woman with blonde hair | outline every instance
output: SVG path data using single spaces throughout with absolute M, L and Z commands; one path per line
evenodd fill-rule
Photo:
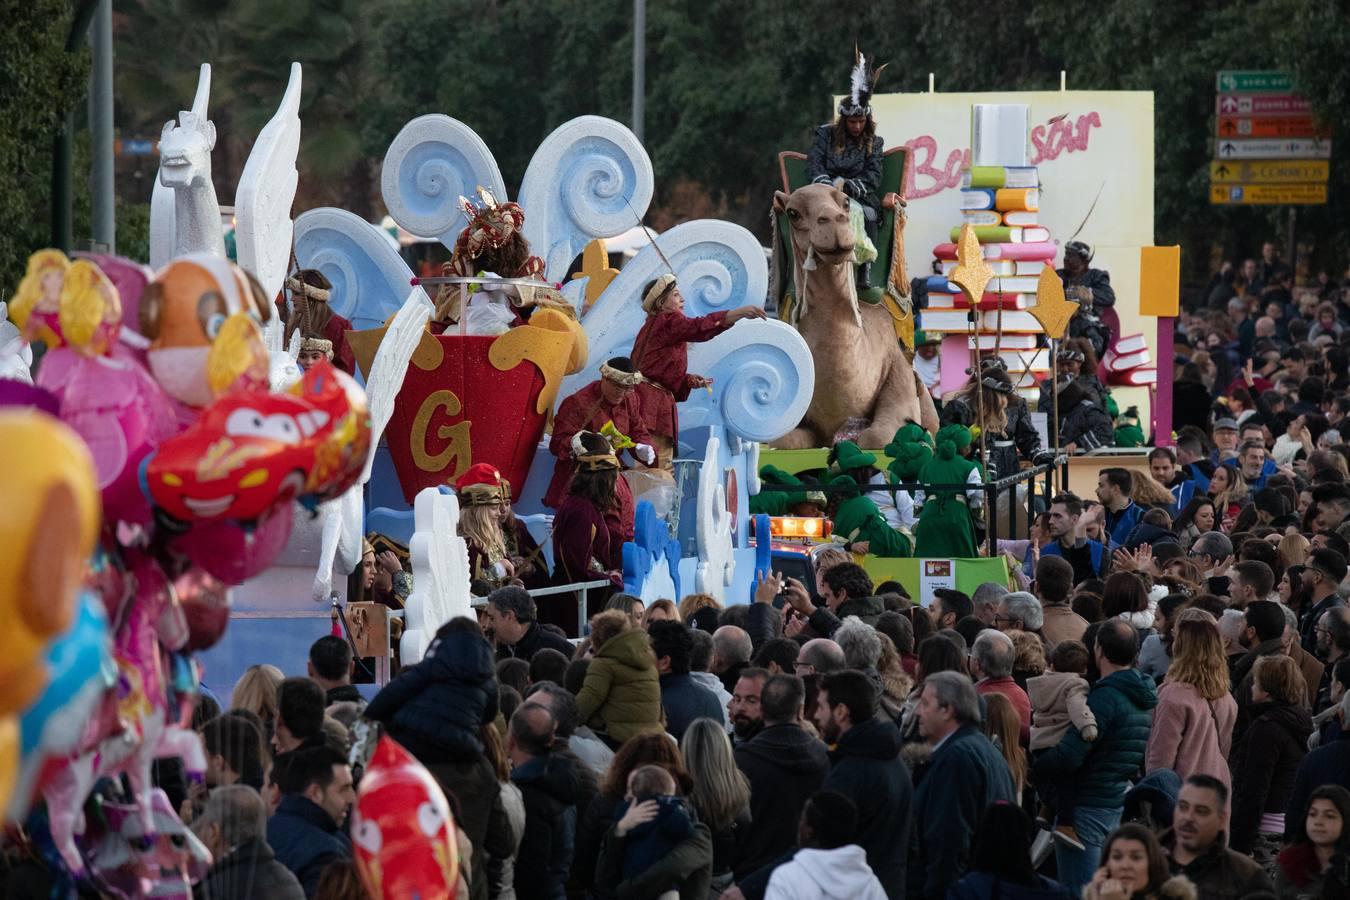
M 1145 772 L 1160 768 L 1172 769 L 1183 781 L 1192 774 L 1210 775 L 1227 784 L 1231 783 L 1228 761 L 1238 706 L 1232 696 L 1224 642 L 1213 616 L 1203 609 L 1181 610 L 1172 629 L 1172 657 L 1164 682 L 1158 691 L 1158 701 L 1146 748 Z
M 751 823 L 749 811 L 750 789 L 748 780 L 736 765 L 731 744 L 722 722 L 700 717 L 689 725 L 680 743 L 680 748 L 688 771 L 693 780 L 693 786 L 689 799 L 701 822 L 707 825 L 712 835 L 713 849 L 711 896 L 717 896 L 732 884 L 734 867 L 740 863 L 738 849 L 743 843 Z
M 472 465 L 455 484 L 460 507 L 459 532 L 467 544 L 471 579 L 487 581 L 493 588 L 501 586 L 514 576 L 514 568 L 508 556 L 507 542 L 502 527 L 501 505 L 504 501 L 509 503 L 509 490 L 498 471 L 489 464 Z
M 1306 564 L 1310 551 L 1310 541 L 1300 533 L 1293 533 L 1285 536 L 1279 540 L 1277 547 L 1277 556 L 1282 571 L 1296 565 L 1301 566 Z
M 1142 507 L 1167 509 L 1175 503 L 1175 499 L 1170 491 L 1143 469 L 1138 469 L 1131 472 L 1132 478 L 1131 499 Z
M 1007 763 L 1011 773 L 1017 797 L 1021 798 L 1026 787 L 1028 768 L 1026 753 L 1020 742 L 1022 722 L 1019 714 L 1007 697 L 1001 693 L 991 692 L 981 698 L 985 703 L 984 733 L 995 745 Z
M 690 623 L 695 613 L 704 608 L 711 608 L 720 612 L 723 606 L 711 595 L 703 593 L 692 593 L 682 598 L 678 606 L 678 619 L 685 623 Z
M 1025 691 L 1028 679 L 1045 673 L 1047 666 L 1045 645 L 1038 634 L 1019 629 L 1006 632 L 1012 640 L 1015 650 L 1015 657 L 1012 673 L 1013 680 Z
M 671 621 L 682 622 L 679 612 L 673 601 L 663 598 L 653 601 L 647 609 L 643 619 L 643 627 L 649 629 L 653 622 L 662 621 Z
M 1220 465 L 1216 467 L 1208 489 L 1208 494 L 1214 501 L 1219 520 L 1215 530 L 1229 531 L 1250 495 L 1249 488 L 1238 466 Z
M 270 747 L 278 709 L 277 690 L 285 677 L 281 670 L 271 664 L 258 664 L 249 667 L 234 685 L 230 700 L 230 710 L 246 710 L 258 716 L 264 726 L 264 744 Z

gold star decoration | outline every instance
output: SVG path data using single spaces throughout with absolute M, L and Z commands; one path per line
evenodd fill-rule
M 1039 321 L 1048 337 L 1058 340 L 1062 338 L 1070 320 L 1079 308 L 1077 301 L 1067 299 L 1061 279 L 1054 269 L 1047 266 L 1041 273 L 1038 282 L 1036 305 L 1028 310 Z
M 968 223 L 962 226 L 957 246 L 957 264 L 948 279 L 959 286 L 970 302 L 972 310 L 978 310 L 979 303 L 988 284 L 995 276 L 993 271 L 986 263 L 979 243 L 973 229 Z

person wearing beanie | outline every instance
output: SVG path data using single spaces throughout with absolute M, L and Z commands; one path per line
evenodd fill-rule
M 922 508 L 916 527 L 915 555 L 922 558 L 970 558 L 978 555 L 978 545 L 972 512 L 983 506 L 983 492 L 979 490 L 958 491 L 946 490 L 926 490 L 915 500 Z M 972 443 L 971 430 L 964 425 L 946 425 L 937 433 L 935 456 L 922 467 L 918 480 L 926 485 L 944 485 L 967 484 L 978 486 L 983 483 L 979 465 L 965 455 Z
M 795 488 L 791 491 L 765 490 L 749 498 L 749 511 L 751 515 L 766 514 L 773 516 L 794 516 L 814 518 L 822 515 L 828 504 L 825 494 L 818 490 L 813 490 L 798 477 L 774 466 L 766 465 L 759 470 L 760 481 L 766 486 Z
M 684 300 L 674 274 L 664 274 L 648 283 L 643 291 L 641 303 L 647 318 L 635 338 L 632 355 L 633 364 L 643 375 L 643 380 L 636 388 L 645 426 L 652 439 L 661 468 L 670 470 L 673 457 L 678 453 L 678 404 L 687 400 L 693 390 L 712 386 L 712 378 L 688 373 L 688 344 L 711 340 L 741 320 L 765 318 L 764 310 L 752 304 L 691 318 L 684 313 Z

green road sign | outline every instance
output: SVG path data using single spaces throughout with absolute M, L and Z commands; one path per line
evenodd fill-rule
M 1268 70 L 1224 70 L 1217 73 L 1216 90 L 1221 93 L 1287 93 L 1293 90 L 1292 78 L 1287 72 Z

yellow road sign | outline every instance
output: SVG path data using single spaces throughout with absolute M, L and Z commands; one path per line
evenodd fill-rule
M 1317 184 L 1283 184 L 1275 185 L 1253 184 L 1211 184 L 1211 203 L 1225 205 L 1321 205 L 1327 203 L 1327 187 L 1325 183 Z
M 1210 166 L 1210 179 L 1212 183 L 1237 184 L 1287 184 L 1325 182 L 1329 176 L 1329 160 L 1254 160 L 1242 161 L 1212 160 Z

